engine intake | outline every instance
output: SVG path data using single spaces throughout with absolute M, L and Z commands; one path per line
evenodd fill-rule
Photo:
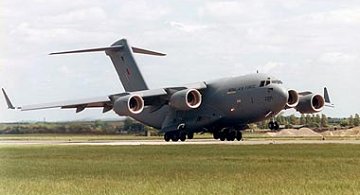
M 179 110 L 188 110 L 197 108 L 201 105 L 202 99 L 201 93 L 197 90 L 195 89 L 186 89 L 174 93 L 171 97 L 169 103 L 170 106 Z
M 299 97 L 298 93 L 294 90 L 288 90 L 288 100 L 286 106 L 286 108 L 293 108 L 297 106 L 299 102 Z
M 114 102 L 114 106 L 113 109 L 115 112 L 116 113 L 122 116 L 125 116 L 134 114 L 138 114 L 142 112 L 144 108 L 144 102 L 141 96 L 137 95 L 127 95 L 129 96 L 120 97 Z
M 308 95 L 302 96 L 299 98 L 299 102 L 297 106 L 296 105 L 296 110 L 300 112 L 301 113 L 314 113 L 319 112 L 323 109 L 325 102 L 324 98 L 320 95 L 314 94 L 310 94 Z

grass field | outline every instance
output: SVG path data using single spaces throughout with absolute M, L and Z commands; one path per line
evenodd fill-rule
M 0 146 L 0 194 L 128 194 L 360 194 L 360 145 L 293 145 L 258 145 L 254 146 L 208 145 L 147 146 Z

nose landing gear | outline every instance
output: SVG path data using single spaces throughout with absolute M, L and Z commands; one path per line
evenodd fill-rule
M 279 130 L 279 124 L 275 121 L 270 121 L 268 124 L 268 128 L 273 131 Z

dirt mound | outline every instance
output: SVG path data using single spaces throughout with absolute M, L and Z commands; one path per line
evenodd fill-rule
M 272 132 L 266 133 L 270 136 L 284 136 L 295 137 L 312 136 L 323 136 L 319 133 L 315 132 L 312 130 L 308 128 L 303 128 L 299 129 L 284 129 L 278 132 Z
M 360 127 L 354 127 L 354 128 L 342 130 L 328 131 L 323 132 L 322 134 L 325 136 L 360 136 Z

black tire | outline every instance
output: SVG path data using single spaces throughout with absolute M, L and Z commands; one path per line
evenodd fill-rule
M 189 139 L 193 139 L 194 135 L 194 134 L 195 133 L 191 132 L 187 134 L 187 138 Z
M 180 132 L 179 135 L 179 137 L 182 142 L 186 140 L 186 133 L 184 132 Z
M 274 130 L 274 122 L 269 122 L 268 124 L 268 128 L 271 130 Z
M 220 133 L 216 131 L 214 132 L 213 133 L 213 138 L 217 140 L 218 139 L 220 138 Z
M 237 131 L 236 134 L 236 140 L 241 141 L 242 139 L 242 132 L 241 131 Z
M 235 139 L 235 131 L 230 131 L 228 132 L 226 137 L 227 141 L 234 141 Z
M 164 139 L 167 143 L 168 142 L 170 141 L 170 137 L 172 137 L 168 134 L 170 133 L 165 133 L 164 135 Z
M 171 138 L 171 139 L 173 142 L 177 142 L 179 139 L 179 133 L 177 132 L 173 132 Z
M 276 122 L 274 122 L 274 130 L 279 130 L 279 128 L 280 128 L 278 123 Z
M 225 139 L 226 135 L 225 137 L 226 134 L 222 132 L 220 132 L 219 135 L 219 137 L 221 141 L 225 141 Z

